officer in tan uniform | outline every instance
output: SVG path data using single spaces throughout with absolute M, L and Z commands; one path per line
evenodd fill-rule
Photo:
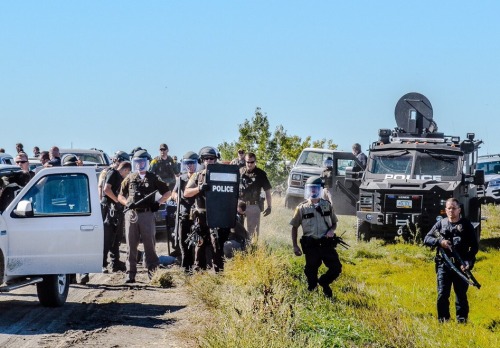
M 310 177 L 305 184 L 304 196 L 307 200 L 299 204 L 295 210 L 294 215 L 290 223 L 292 226 L 291 232 L 292 236 L 292 241 L 295 255 L 300 256 L 304 253 L 306 262 L 304 270 L 308 284 L 308 290 L 312 291 L 316 288 L 318 283 L 321 286 L 326 297 L 332 297 L 332 291 L 329 285 L 340 275 L 342 268 L 338 255 L 335 249 L 336 244 L 335 239 L 335 231 L 337 224 L 337 218 L 329 202 L 321 198 L 322 182 L 321 177 Z M 318 271 L 323 261 L 328 270 L 318 280 Z M 298 227 L 302 226 L 303 235 L 300 241 L 302 249 L 297 245 Z

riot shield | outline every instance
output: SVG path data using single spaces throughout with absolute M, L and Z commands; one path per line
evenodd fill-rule
M 206 183 L 210 186 L 205 194 L 206 198 L 207 226 L 211 228 L 231 228 L 235 226 L 236 221 L 237 207 L 239 192 L 240 173 L 238 165 L 214 164 L 207 165 Z

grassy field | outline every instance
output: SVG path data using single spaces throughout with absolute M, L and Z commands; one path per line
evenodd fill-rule
M 453 322 L 439 325 L 436 319 L 436 280 L 433 261 L 434 251 L 421 245 L 398 243 L 386 244 L 379 240 L 358 243 L 355 239 L 355 217 L 340 216 L 337 234 L 345 233 L 343 237 L 351 245 L 350 249 L 337 248 L 343 264 L 343 274 L 332 285 L 334 293 L 333 300 L 326 299 L 320 291 L 308 293 L 303 272 L 304 258 L 293 256 L 291 245 L 289 221 L 293 212 L 284 208 L 282 202 L 274 202 L 272 215 L 262 219 L 261 237 L 257 246 L 227 262 L 225 272 L 220 275 L 205 273 L 192 276 L 187 280 L 194 297 L 203 303 L 209 314 L 201 320 L 207 329 L 198 339 L 200 347 L 451 347 L 500 347 L 500 281 L 496 267 L 500 258 L 500 207 L 483 206 L 484 215 L 482 238 L 474 274 L 483 287 L 479 290 L 471 287 L 468 292 L 471 311 L 468 324 L 460 325 Z M 454 314 L 454 299 L 452 294 L 452 317 Z

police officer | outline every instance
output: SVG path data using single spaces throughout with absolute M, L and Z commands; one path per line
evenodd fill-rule
M 460 216 L 461 209 L 459 202 L 456 198 L 449 198 L 445 204 L 445 209 L 447 217 L 437 222 L 431 229 L 424 239 L 424 245 L 438 248 L 435 258 L 438 288 L 437 305 L 438 322 L 445 322 L 450 320 L 449 300 L 452 284 L 454 289 L 455 295 L 456 318 L 459 323 L 463 323 L 467 322 L 469 310 L 469 306 L 467 296 L 468 284 L 454 271 L 450 265 L 446 264 L 438 249 L 441 248 L 454 264 L 456 268 L 461 269 L 461 271 L 471 270 L 474 265 L 475 259 L 479 246 L 473 227 L 470 221 Z M 452 250 L 454 249 L 466 265 L 461 265 L 454 256 Z
M 103 197 L 101 201 L 104 225 L 104 236 L 103 269 L 103 273 L 107 273 L 108 260 L 108 252 L 110 259 L 112 272 L 125 271 L 126 267 L 124 263 L 119 260 L 119 251 L 120 241 L 123 235 L 123 206 L 118 202 L 118 197 L 123 179 L 131 172 L 131 165 L 129 161 L 129 155 L 123 151 L 117 151 L 113 159 L 113 164 L 106 172 L 103 185 Z
M 324 186 L 323 194 L 323 198 L 327 200 L 332 204 L 333 204 L 333 185 L 334 187 L 333 178 L 333 161 L 332 157 L 327 157 L 324 162 L 324 166 L 326 167 L 323 171 L 320 178 L 322 179 Z
M 358 160 L 362 165 L 362 167 L 358 167 L 360 166 L 357 164 L 354 166 L 354 170 L 357 171 L 364 170 L 365 166 L 366 168 L 367 160 L 367 156 L 363 153 L 361 149 L 361 145 L 358 143 L 354 143 L 352 146 L 352 152 L 356 157 Z
M 195 201 L 195 197 L 184 197 L 184 190 L 190 178 L 197 171 L 199 155 L 192 151 L 188 151 L 183 157 L 180 170 L 181 174 L 177 179 L 171 198 L 177 202 L 178 206 L 178 215 L 176 218 L 176 228 L 178 235 L 178 241 L 181 252 L 181 265 L 187 272 L 191 269 L 194 263 L 193 258 L 194 248 L 192 247 L 187 239 L 190 233 L 193 222 L 190 217 L 191 209 Z
M 222 247 L 227 238 L 228 230 L 211 229 L 207 226 L 206 215 L 206 201 L 205 192 L 210 188 L 206 181 L 206 177 L 207 165 L 216 163 L 219 156 L 218 151 L 213 147 L 207 146 L 200 149 L 198 154 L 200 161 L 204 166 L 203 170 L 197 172 L 191 176 L 184 191 L 184 196 L 188 198 L 195 197 L 195 203 L 193 215 L 193 231 L 197 236 L 197 242 L 195 248 L 195 256 L 193 270 L 205 269 L 212 267 L 217 272 L 223 269 L 223 251 Z
M 150 171 L 155 174 L 159 176 L 164 182 L 168 184 L 170 189 L 174 187 L 176 179 L 176 175 L 179 174 L 177 167 L 172 157 L 167 154 L 169 150 L 167 144 L 160 144 L 160 155 L 154 158 L 151 163 Z
M 145 150 L 140 150 L 134 153 L 132 160 L 132 172 L 123 180 L 118 198 L 119 202 L 126 207 L 125 218 L 125 232 L 128 249 L 127 254 L 127 275 L 125 283 L 134 283 L 137 270 L 137 249 L 141 239 L 144 246 L 145 259 L 145 263 L 148 270 L 148 275 L 150 279 L 159 264 L 159 260 L 155 248 L 155 221 L 154 212 L 159 209 L 159 205 L 165 202 L 169 198 L 171 193 L 168 188 L 167 184 L 161 180 L 158 176 L 148 171 L 150 154 Z M 155 199 L 155 192 L 158 191 L 161 197 L 157 202 Z
M 246 228 L 251 237 L 254 241 L 258 238 L 260 225 L 260 215 L 262 211 L 264 216 L 268 216 L 271 212 L 272 207 L 271 196 L 271 189 L 272 187 L 268 179 L 265 171 L 256 166 L 256 155 L 250 152 L 245 155 L 246 166 L 240 169 L 240 199 L 246 202 Z M 261 200 L 261 191 L 264 190 L 267 207 L 264 211 L 264 204 Z
M 337 218 L 329 202 L 321 198 L 322 180 L 318 177 L 310 177 L 306 182 L 304 192 L 304 196 L 307 200 L 299 204 L 295 210 L 294 215 L 290 223 L 292 226 L 291 233 L 294 252 L 297 257 L 305 253 L 305 266 L 304 270 L 308 284 L 308 290 L 312 291 L 316 288 L 318 283 L 321 286 L 326 297 L 332 297 L 332 291 L 329 285 L 340 275 L 342 268 L 338 255 L 335 249 L 335 231 L 337 224 Z M 328 270 L 318 280 L 318 271 L 323 261 Z M 302 251 L 297 243 L 298 230 L 298 226 L 302 226 L 303 235 L 300 241 L 302 247 Z

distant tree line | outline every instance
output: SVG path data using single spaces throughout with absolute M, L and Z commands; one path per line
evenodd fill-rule
M 221 156 L 221 160 L 229 161 L 236 157 L 237 150 L 241 148 L 248 152 L 252 152 L 256 154 L 259 168 L 265 170 L 273 186 L 285 182 L 288 176 L 289 168 L 296 160 L 304 148 L 308 147 L 336 149 L 337 145 L 330 139 L 324 139 L 312 141 L 309 135 L 303 141 L 298 135 L 289 135 L 282 125 L 278 125 L 272 134 L 271 133 L 267 114 L 263 113 L 260 107 L 257 107 L 254 115 L 250 120 L 246 119 L 242 124 L 239 124 L 239 137 L 237 141 L 229 142 L 224 142 L 218 145 Z

